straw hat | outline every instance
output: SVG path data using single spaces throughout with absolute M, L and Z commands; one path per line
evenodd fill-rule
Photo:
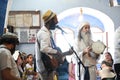
M 56 14 L 50 10 L 49 10 L 46 12 L 45 13 L 42 18 L 43 18 L 44 22 L 45 23 L 46 23 L 50 20 L 55 16 L 56 16 Z
M 115 74 L 108 69 L 110 68 L 103 68 L 103 69 L 99 71 L 99 76 L 100 74 L 101 79 L 106 78 L 111 78 L 115 77 Z

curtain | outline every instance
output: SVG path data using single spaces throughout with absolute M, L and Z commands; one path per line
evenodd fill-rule
M 0 37 L 4 32 L 4 28 L 6 27 L 8 18 L 8 13 L 10 9 L 11 3 L 12 5 L 12 0 L 0 0 Z

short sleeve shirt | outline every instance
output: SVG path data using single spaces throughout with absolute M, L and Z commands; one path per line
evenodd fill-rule
M 30 72 L 34 71 L 34 65 L 33 64 L 31 65 L 27 63 L 26 65 L 26 69 Z M 27 80 L 32 80 L 33 76 L 34 75 L 28 75 Z
M 6 68 L 10 68 L 11 69 L 11 73 L 17 77 L 20 77 L 17 67 L 17 66 L 14 59 L 11 54 L 11 53 L 8 49 L 4 48 L 5 46 L 4 45 L 0 45 L 0 71 L 6 69 Z M 0 73 L 0 80 L 2 80 L 1 75 Z

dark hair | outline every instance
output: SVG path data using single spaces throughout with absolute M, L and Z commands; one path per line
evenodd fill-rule
M 14 27 L 11 25 L 7 25 L 7 28 L 9 32 L 14 33 Z
M 109 54 L 111 57 L 112 59 L 112 56 L 110 52 L 105 52 L 105 54 Z
M 27 56 L 28 55 L 24 52 L 21 52 L 21 56 L 23 60 L 26 60 Z
M 19 40 L 18 39 L 15 35 L 14 37 L 14 34 L 10 35 L 12 34 L 8 35 L 9 34 L 3 34 L 0 38 L 0 45 L 3 44 L 7 43 L 8 44 L 15 44 L 13 45 L 19 44 Z
M 105 61 L 102 61 L 102 64 L 106 64 L 104 65 L 111 67 L 112 66 L 109 62 Z
M 30 56 L 34 56 L 32 54 L 28 54 L 27 57 L 28 59 Z
M 1 37 L 0 40 L 0 44 L 5 44 L 3 43 L 12 44 L 19 44 L 19 42 L 17 38 L 7 38 Z
M 111 58 L 112 63 L 112 65 L 114 61 L 110 52 L 105 52 L 105 54 L 109 54 Z

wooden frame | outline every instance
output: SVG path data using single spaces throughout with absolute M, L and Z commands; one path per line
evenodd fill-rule
M 8 20 L 8 24 L 13 26 L 16 27 L 40 27 L 41 23 L 41 18 L 40 20 L 41 14 L 40 16 L 40 11 L 10 11 L 9 14 Z
M 34 43 L 36 38 L 35 39 L 38 30 L 40 29 L 41 25 L 41 16 L 40 11 L 11 11 L 9 12 L 8 21 L 8 25 L 12 25 L 14 27 L 14 31 L 18 36 L 20 43 Z

